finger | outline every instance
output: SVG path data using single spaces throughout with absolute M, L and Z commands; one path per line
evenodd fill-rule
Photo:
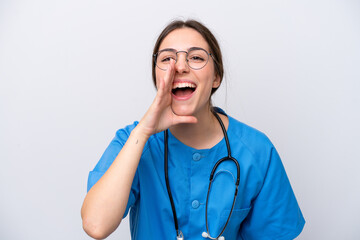
M 162 103 L 168 105 L 169 103 L 169 97 L 170 97 L 171 100 L 171 96 L 169 96 L 169 93 L 171 95 L 172 87 L 174 76 L 175 70 L 174 72 L 175 66 L 174 68 L 175 61 L 172 59 L 171 58 L 169 65 L 169 67 L 167 69 L 164 77 L 159 79 L 157 84 L 158 86 L 157 90 L 157 94 L 155 98 L 154 103 L 160 104 Z
M 175 61 L 172 59 L 171 59 L 167 70 L 166 71 L 165 75 L 163 78 L 159 79 L 158 87 L 158 91 L 157 95 L 161 98 L 166 96 L 167 94 L 171 93 L 174 76 L 174 68 Z
M 173 81 L 174 79 L 174 75 L 175 71 L 174 70 L 175 66 L 173 65 L 175 65 L 175 61 L 172 59 L 171 58 L 170 63 L 167 70 L 166 69 L 166 73 L 164 77 L 165 85 L 165 89 L 167 90 L 171 90 L 172 88 Z
M 163 79 L 159 79 L 157 82 L 157 94 L 159 95 L 163 94 L 161 93 L 164 92 L 165 83 Z
M 174 122 L 174 125 L 182 123 L 197 123 L 197 118 L 193 116 L 175 116 L 174 119 L 173 124 Z

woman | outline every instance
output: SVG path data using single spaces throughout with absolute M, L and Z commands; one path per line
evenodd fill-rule
M 302 230 L 305 223 L 280 159 L 274 147 L 264 134 L 230 117 L 221 109 L 212 107 L 211 96 L 221 84 L 223 73 L 223 68 L 220 48 L 213 34 L 203 25 L 196 21 L 173 21 L 161 33 L 154 47 L 153 78 L 157 88 L 157 94 L 151 106 L 140 121 L 119 130 L 93 171 L 89 174 L 88 193 L 83 204 L 82 210 L 83 228 L 93 238 L 100 239 L 105 238 L 115 230 L 130 208 L 130 224 L 132 239 L 202 239 L 206 238 L 231 239 L 294 239 Z M 209 188 L 209 178 L 212 171 L 213 180 Z M 215 164 L 224 157 L 226 158 L 214 169 Z

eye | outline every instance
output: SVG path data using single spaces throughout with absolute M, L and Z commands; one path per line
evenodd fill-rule
M 197 63 L 202 63 L 207 61 L 207 56 L 208 58 L 207 53 L 203 50 L 194 50 L 190 51 L 188 55 L 188 59 L 190 62 Z
M 175 53 L 172 51 L 164 51 L 159 53 L 157 61 L 163 63 L 169 63 L 171 59 L 176 60 L 176 53 Z
M 189 59 L 190 61 L 195 62 L 202 62 L 206 60 L 202 57 L 200 56 L 199 56 L 191 56 Z
M 175 60 L 174 56 L 170 56 L 162 58 L 159 60 L 164 63 L 167 62 L 169 62 L 172 58 L 175 62 Z

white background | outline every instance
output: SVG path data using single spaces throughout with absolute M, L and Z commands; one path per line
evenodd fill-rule
M 88 172 L 93 168 L 118 129 L 141 118 L 155 95 L 151 77 L 151 52 L 157 36 L 168 22 L 176 17 L 194 18 L 203 22 L 216 34 L 223 51 L 226 75 L 224 84 L 215 96 L 214 103 L 226 110 L 228 114 L 266 133 L 278 149 L 307 223 L 299 240 L 327 239 L 360 240 L 360 153 L 359 149 L 360 123 L 360 1 L 352 0 L 252 0 L 227 2 L 213 1 L 113 1 L 73 0 L 51 1 L 42 0 L 22 1 L 0 0 L 0 239 L 35 239 L 39 240 L 58 239 L 89 239 L 81 227 L 80 209 L 85 196 Z M 127 218 L 109 239 L 130 239 Z

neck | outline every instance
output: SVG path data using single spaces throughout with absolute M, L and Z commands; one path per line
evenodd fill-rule
M 210 148 L 214 146 L 219 142 L 220 142 L 223 137 L 223 133 L 220 125 L 218 121 L 214 115 L 209 109 L 201 114 L 196 115 L 198 122 L 194 124 L 181 124 L 174 126 L 170 128 L 171 133 L 179 140 L 186 145 L 187 145 L 196 149 L 206 149 Z M 226 128 L 228 124 L 226 116 L 221 115 L 220 116 L 223 121 Z

